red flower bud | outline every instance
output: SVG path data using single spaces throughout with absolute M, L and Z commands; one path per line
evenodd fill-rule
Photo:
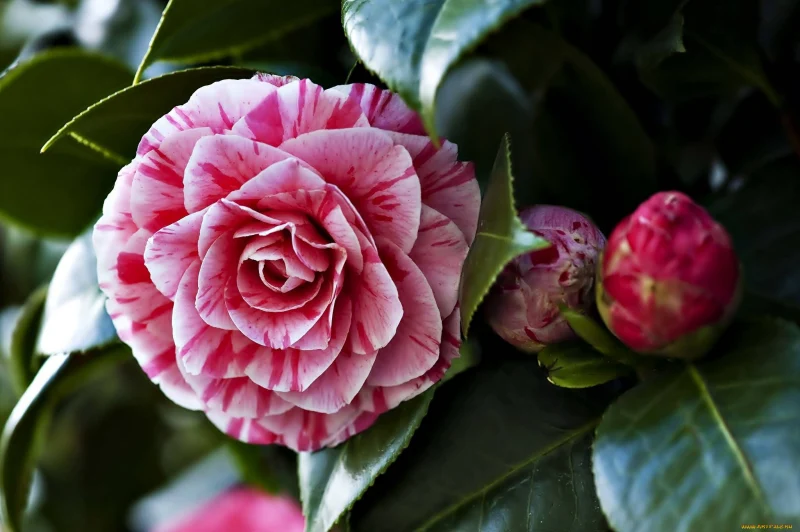
M 487 303 L 488 322 L 498 335 L 519 349 L 529 352 L 537 352 L 547 345 L 572 338 L 575 334 L 560 313 L 559 305 L 565 305 L 574 310 L 585 311 L 593 304 L 592 291 L 599 254 L 605 244 L 605 237 L 590 220 L 576 211 L 558 206 L 541 205 L 524 210 L 519 216 L 529 230 L 551 242 L 550 247 L 519 256 L 507 265 L 499 277 Z
M 740 267 L 728 233 L 704 209 L 680 192 L 660 192 L 641 204 L 634 213 L 622 221 L 611 234 L 598 275 L 597 301 L 599 310 L 606 324 L 615 335 L 627 345 L 638 352 L 684 358 L 697 358 L 706 353 L 736 310 L 739 301 Z

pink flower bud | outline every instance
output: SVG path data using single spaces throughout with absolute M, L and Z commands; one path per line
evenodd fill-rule
M 596 226 L 580 213 L 564 207 L 540 205 L 522 211 L 520 218 L 529 230 L 553 244 L 547 248 L 522 255 L 513 260 L 500 275 L 487 304 L 488 321 L 497 334 L 516 347 L 527 352 L 537 352 L 545 346 L 572 338 L 575 334 L 560 313 L 559 304 L 578 311 L 584 311 L 590 308 L 593 302 L 592 290 L 598 256 L 605 244 L 605 238 Z
M 740 266 L 728 234 L 704 209 L 680 192 L 660 192 L 641 204 L 634 213 L 622 221 L 612 233 L 598 273 L 597 304 L 605 323 L 620 340 L 638 352 L 683 358 L 697 358 L 706 353 L 734 313 L 739 302 Z

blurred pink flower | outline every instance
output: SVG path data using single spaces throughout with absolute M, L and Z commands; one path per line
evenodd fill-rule
M 440 379 L 458 353 L 460 315 L 457 305 L 459 274 L 476 229 L 480 198 L 472 164 L 457 162 L 457 147 L 445 141 L 439 150 L 427 138 L 417 115 L 409 110 L 398 96 L 370 85 L 354 84 L 325 90 L 306 79 L 260 75 L 250 80 L 226 80 L 201 88 L 188 101 L 157 121 L 142 139 L 135 159 L 122 169 L 94 231 L 100 284 L 109 299 L 107 307 L 121 339 L 128 344 L 146 373 L 177 404 L 204 411 L 221 430 L 247 443 L 278 443 L 303 452 L 334 445 L 371 425 L 379 414 L 420 393 Z
M 270 495 L 250 488 L 237 488 L 221 494 L 190 514 L 179 518 L 175 521 L 157 527 L 151 532 L 303 532 L 305 522 L 300 508 L 296 501 L 287 497 Z
M 488 300 L 486 309 L 489 323 L 498 335 L 521 350 L 528 352 L 538 352 L 547 345 L 570 339 L 574 333 L 560 312 L 559 304 L 581 312 L 591 308 L 594 302 L 593 291 L 596 265 L 605 243 L 604 235 L 589 219 L 575 211 L 561 206 L 539 205 L 523 210 L 519 217 L 530 231 L 548 240 L 552 245 L 547 248 L 524 254 L 513 260 L 502 272 Z

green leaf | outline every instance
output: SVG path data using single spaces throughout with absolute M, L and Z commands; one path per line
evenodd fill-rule
M 800 521 L 800 428 L 797 422 L 797 406 L 800 395 L 800 328 L 780 320 L 763 320 L 744 322 L 732 327 L 718 348 L 716 359 L 685 366 L 669 375 L 649 380 L 625 394 L 609 408 L 598 428 L 594 454 L 594 468 L 600 500 L 613 528 L 620 532 L 639 530 L 726 530 L 740 529 L 743 524 L 792 523 Z
M 729 231 L 738 255 L 743 265 L 746 287 L 757 294 L 800 306 L 800 273 L 796 265 L 800 262 L 800 213 L 797 208 L 800 197 L 800 162 L 795 155 L 791 155 L 768 165 L 753 174 L 741 189 L 711 205 L 710 212 Z
M 72 243 L 63 256 L 56 269 L 49 287 L 36 348 L 37 352 L 49 355 L 64 353 L 82 352 L 106 346 L 117 340 L 116 331 L 105 309 L 105 296 L 100 290 L 98 284 L 96 258 L 92 244 L 92 232 L 88 231 Z
M 622 213 L 631 212 L 644 200 L 656 191 L 655 149 L 649 136 L 642 126 L 637 116 L 605 73 L 587 56 L 577 49 L 562 41 L 564 64 L 543 96 L 534 125 L 535 149 L 537 156 L 536 178 L 546 181 L 559 203 L 591 214 L 597 225 L 610 228 L 618 222 Z
M 567 390 L 548 383 L 536 361 L 529 358 L 502 359 L 502 345 L 492 350 L 494 358 L 439 389 L 427 415 L 408 448 L 353 508 L 350 522 L 352 531 L 404 532 L 411 530 L 439 531 L 470 530 L 511 530 L 575 532 L 606 531 L 607 527 L 598 506 L 591 475 L 590 450 L 592 431 L 609 399 L 603 390 Z
M 158 60 L 198 63 L 233 55 L 237 55 L 266 42 L 277 39 L 290 31 L 336 11 L 338 4 L 331 0 L 295 0 L 287 2 L 271 0 L 171 0 L 167 6 L 148 50 L 139 67 L 136 76 L 137 83 L 147 66 Z
M 644 68 L 639 71 L 643 81 L 658 94 L 665 98 L 679 101 L 709 95 L 731 95 L 744 86 L 758 87 L 776 106 L 780 99 L 770 84 L 761 64 L 757 42 L 757 28 L 759 17 L 759 7 L 757 2 L 730 2 L 723 0 L 708 0 L 704 2 L 687 2 L 683 9 L 685 53 L 677 54 L 667 58 L 655 68 Z
M 254 70 L 232 67 L 205 67 L 174 72 L 128 87 L 89 107 L 66 123 L 69 118 L 60 122 L 63 127 L 43 144 L 42 151 L 48 153 L 67 141 L 62 139 L 69 136 L 77 137 L 84 140 L 87 147 L 110 154 L 120 164 L 124 164 L 135 156 L 138 143 L 153 123 L 177 105 L 184 103 L 200 87 L 225 79 L 239 79 L 252 77 Z
M 84 150 L 73 141 L 65 144 L 43 156 L 38 149 L 63 123 L 86 107 L 130 83 L 131 73 L 123 66 L 104 57 L 76 49 L 63 48 L 49 50 L 20 63 L 0 75 L 0 114 L 3 118 L 3 127 L 0 133 L 0 160 L 4 161 L 0 175 L 0 217 L 41 234 L 75 236 L 99 213 L 104 198 L 113 186 L 116 170 L 114 165 Z
M 543 0 L 503 0 L 495 2 L 486 2 L 475 0 L 407 0 L 403 2 L 392 0 L 344 0 L 342 4 L 342 17 L 344 28 L 353 49 L 367 68 L 373 71 L 412 106 L 420 112 L 429 132 L 435 137 L 434 116 L 436 93 L 449 69 L 468 51 L 474 48 L 490 33 L 529 7 L 543 3 Z
M 464 264 L 460 293 L 460 304 L 462 319 L 462 332 L 466 336 L 473 316 L 479 305 L 506 264 L 515 257 L 527 252 L 548 247 L 548 242 L 528 231 L 516 215 L 512 189 L 513 176 L 511 171 L 509 139 L 505 136 L 500 147 L 490 181 L 482 201 L 477 234 Z
M 545 369 L 548 381 L 558 386 L 566 388 L 586 388 L 596 386 L 626 375 L 632 372 L 632 368 L 617 362 L 602 355 L 583 342 L 567 342 L 546 346 L 538 355 L 539 364 Z
M 47 434 L 47 430 L 54 406 L 92 373 L 129 357 L 131 352 L 125 347 L 117 347 L 110 350 L 98 352 L 91 355 L 59 355 L 48 358 L 14 408 L 5 425 L 0 440 L 0 509 L 5 525 L 10 532 L 20 532 L 22 518 L 27 502 L 33 470 Z
M 298 495 L 296 453 L 278 446 L 252 445 L 228 438 L 225 447 L 231 457 L 236 464 L 242 479 L 245 483 L 255 486 L 268 493 L 283 493 L 288 491 L 294 497 Z
M 683 44 L 683 18 L 680 12 L 681 8 L 686 4 L 688 0 L 659 0 L 645 4 L 637 1 L 622 1 L 619 10 L 620 26 L 628 33 L 616 54 L 618 59 L 632 57 L 639 66 L 654 67 L 662 60 L 673 53 L 685 51 Z
M 382 415 L 371 428 L 351 438 L 336 448 L 300 454 L 298 472 L 307 532 L 326 532 L 331 529 L 376 480 L 397 458 L 408 445 L 427 411 L 435 390 L 432 389 Z
M 21 395 L 33 379 L 35 372 L 33 358 L 36 353 L 35 344 L 48 290 L 47 285 L 41 287 L 30 295 L 15 322 L 11 338 L 10 348 L 9 369 L 17 394 Z
M 630 350 L 615 337 L 602 325 L 590 317 L 563 306 L 560 310 L 562 315 L 576 334 L 600 353 L 611 359 L 624 364 L 635 366 L 641 363 L 640 357 Z

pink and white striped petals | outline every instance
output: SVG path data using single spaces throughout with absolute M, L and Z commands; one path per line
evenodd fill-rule
M 243 185 L 268 168 L 292 156 L 272 146 L 233 135 L 212 135 L 199 140 L 185 168 L 183 183 L 185 188 L 184 201 L 186 210 L 190 212 L 201 210 L 233 192 L 239 191 Z M 287 178 L 284 174 L 273 178 L 273 183 L 282 184 Z
M 220 133 L 230 130 L 235 122 L 260 103 L 276 89 L 273 85 L 253 80 L 224 80 L 198 89 L 186 104 L 176 107 L 154 124 L 140 142 L 137 151 L 137 156 L 143 156 L 151 151 L 160 147 L 163 140 L 176 132 L 206 127 Z
M 422 375 L 434 365 L 439 358 L 442 329 L 442 322 L 433 292 L 424 275 L 409 257 L 388 241 L 379 242 L 381 258 L 397 288 L 403 310 L 403 317 L 391 341 L 379 351 L 375 364 L 367 382 L 372 386 L 392 386 L 401 384 Z
M 131 209 L 134 220 L 138 226 L 155 232 L 167 225 L 180 219 L 187 214 L 183 200 L 183 176 L 188 161 L 198 141 L 203 137 L 211 134 L 211 128 L 199 128 L 175 133 L 163 141 L 160 146 L 143 156 L 134 176 L 131 195 Z
M 457 160 L 457 146 L 444 140 L 440 149 L 436 148 L 428 138 L 424 137 L 387 132 L 394 142 L 406 148 L 411 156 L 421 184 L 422 202 L 438 211 L 453 221 L 463 233 L 468 244 L 472 243 L 476 232 L 481 199 L 473 163 L 462 163 Z
M 357 102 L 368 119 L 371 126 L 378 129 L 416 135 L 425 135 L 424 127 L 418 115 L 407 106 L 400 96 L 388 90 L 382 90 L 371 84 L 359 84 L 341 85 L 332 89 L 347 95 L 349 100 Z
M 349 100 L 338 91 L 326 91 L 306 78 L 285 84 L 266 98 L 256 107 L 235 124 L 232 131 L 237 135 L 275 146 L 279 146 L 284 141 L 312 131 L 334 129 L 362 128 L 370 125 L 357 103 Z
M 385 266 L 381 261 L 376 249 L 362 241 L 365 260 L 364 269 L 358 277 L 349 279 L 348 288 L 353 300 L 353 321 L 350 332 L 350 349 L 357 354 L 368 354 L 386 346 L 394 336 L 404 313 L 396 285 Z
M 181 279 L 192 262 L 198 259 L 197 245 L 202 220 L 203 212 L 197 212 L 161 229 L 148 240 L 144 254 L 145 264 L 150 273 L 151 280 L 161 293 L 173 301 Z
M 460 312 L 457 308 L 444 322 L 440 355 L 435 364 L 421 376 L 399 385 L 386 387 L 364 387 L 354 403 L 364 410 L 374 412 L 378 414 L 394 408 L 402 402 L 409 400 L 426 391 L 442 379 L 454 360 L 460 356 Z
M 145 373 L 177 404 L 204 411 L 215 425 L 237 439 L 256 444 L 280 444 L 302 452 L 336 445 L 373 424 L 380 414 L 438 383 L 458 353 L 460 314 L 456 303 L 462 264 L 476 230 L 480 198 L 471 164 L 457 162 L 455 146 L 446 142 L 437 150 L 425 135 L 419 117 L 395 94 L 362 83 L 325 90 L 307 80 L 261 74 L 250 80 L 228 80 L 204 87 L 153 125 L 141 141 L 135 160 L 121 171 L 94 231 L 100 286 L 108 297 L 107 308 L 121 340 L 129 344 Z
M 458 289 L 462 268 L 469 249 L 463 234 L 453 221 L 427 205 L 423 205 L 420 228 L 416 242 L 409 256 L 424 275 L 433 291 L 442 318 L 450 315 L 458 302 Z
M 241 253 L 245 243 L 234 238 L 232 229 L 219 237 L 211 246 L 202 261 L 199 271 L 198 283 L 199 287 L 196 299 L 196 308 L 202 318 L 208 325 L 222 329 L 233 330 L 237 329 L 229 313 L 225 300 L 225 293 L 230 280 L 235 280 L 239 256 Z
M 351 320 L 351 308 L 349 302 L 344 302 L 329 335 L 329 342 L 325 348 L 314 350 L 301 350 L 293 348 L 282 350 L 270 350 L 266 348 L 261 349 L 245 370 L 246 375 L 254 382 L 265 388 L 281 392 L 302 392 L 308 389 L 331 365 L 341 352 L 347 337 Z
M 420 196 L 420 183 L 408 152 L 401 146 L 395 146 L 391 138 L 376 129 L 360 129 L 321 131 L 310 133 L 285 142 L 280 148 L 303 160 L 316 169 L 328 183 L 335 185 L 347 196 L 361 215 L 373 236 L 389 238 L 406 253 L 411 250 L 418 230 L 421 205 Z

